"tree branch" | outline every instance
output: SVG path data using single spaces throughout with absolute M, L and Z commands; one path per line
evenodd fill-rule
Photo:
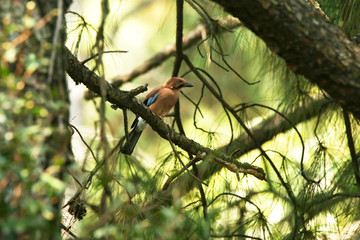
M 141 64 L 135 68 L 129 73 L 122 76 L 118 76 L 112 80 L 112 84 L 117 87 L 121 86 L 124 83 L 131 81 L 140 75 L 144 74 L 154 68 L 159 66 L 166 60 L 170 57 L 175 55 L 176 51 L 176 44 L 171 44 L 162 50 L 146 60 Z M 197 42 L 207 35 L 210 30 L 210 26 L 204 24 L 200 24 L 200 25 L 183 37 L 182 45 L 182 49 L 185 50 L 192 46 Z M 225 28 L 233 29 L 242 25 L 237 19 L 226 17 L 228 18 L 222 18 L 221 22 Z
M 360 186 L 360 175 L 359 170 L 358 157 L 356 156 L 356 152 L 354 144 L 354 141 L 352 136 L 352 132 L 350 118 L 347 112 L 346 113 L 346 109 L 343 109 L 343 116 L 346 129 L 346 132 L 350 154 L 351 157 L 354 170 L 355 178 L 358 186 Z
M 316 116 L 321 108 L 324 111 L 330 108 L 331 104 L 327 104 L 326 100 L 322 99 L 312 102 L 302 103 L 295 107 L 293 111 L 287 114 L 287 120 L 276 114 L 264 120 L 259 124 L 250 129 L 260 145 L 263 144 L 279 134 L 292 129 L 292 126 L 308 120 Z M 229 144 L 217 149 L 225 152 L 226 155 L 232 155 L 233 158 L 237 158 L 257 148 L 254 142 L 250 139 L 246 133 L 241 134 Z M 174 190 L 179 191 L 182 196 L 193 189 L 196 185 L 191 176 L 186 173 L 176 179 L 169 188 L 168 192 Z M 221 170 L 223 166 L 219 165 L 211 164 L 208 162 L 204 161 L 197 166 L 199 173 L 198 177 L 204 181 L 212 176 Z M 291 125 L 288 120 L 289 120 L 293 123 Z
M 155 131 L 163 138 L 167 141 L 169 137 L 173 143 L 188 152 L 194 155 L 204 153 L 209 156 L 205 157 L 211 160 L 210 156 L 217 157 L 224 160 L 230 158 L 223 155 L 222 153 L 203 146 L 196 142 L 176 132 L 163 122 L 161 118 L 155 114 L 148 108 L 131 94 L 131 92 L 123 91 L 119 90 L 105 80 L 103 88 L 104 89 L 106 100 L 120 108 L 125 109 L 129 109 L 136 114 L 142 117 L 151 127 Z M 65 53 L 67 61 L 66 71 L 73 80 L 77 83 L 83 83 L 87 88 L 100 95 L 100 78 L 86 67 L 82 65 L 70 51 L 69 49 L 65 48 Z M 252 169 L 257 172 L 262 174 L 262 179 L 266 178 L 265 177 L 263 169 L 250 165 L 251 164 L 235 163 L 245 169 Z M 258 175 L 254 176 L 258 178 Z
M 314 9 L 307 3 L 303 1 L 263 0 L 245 0 L 241 1 L 233 0 L 211 0 L 223 6 L 225 10 L 241 20 L 247 27 L 264 40 L 268 47 L 286 61 L 289 68 L 296 73 L 303 75 L 316 84 L 350 112 L 358 119 L 360 119 L 360 48 L 350 42 L 342 31 L 336 26 L 332 24 L 318 11 Z
M 183 49 L 183 45 L 182 41 L 183 37 L 183 0 L 178 0 L 176 1 L 177 5 L 177 12 L 176 17 L 177 15 L 176 28 L 176 41 L 175 45 L 176 45 L 175 59 L 173 71 L 172 76 L 178 76 L 180 69 L 182 61 Z
M 183 4 L 184 4 L 183 0 L 177 0 L 176 3 L 177 7 L 176 8 L 176 17 L 177 15 L 176 24 L 176 40 L 175 44 L 176 48 L 174 65 L 172 75 L 173 77 L 178 76 L 181 67 L 183 52 Z M 175 105 L 174 109 L 175 113 L 175 121 L 180 133 L 184 135 L 185 135 L 185 132 L 182 123 L 180 113 L 180 104 L 179 100 L 178 100 Z M 188 157 L 191 159 L 191 156 Z

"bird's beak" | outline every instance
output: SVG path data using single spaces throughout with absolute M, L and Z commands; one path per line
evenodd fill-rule
M 190 83 L 187 83 L 183 84 L 183 87 L 192 87 L 194 86 Z

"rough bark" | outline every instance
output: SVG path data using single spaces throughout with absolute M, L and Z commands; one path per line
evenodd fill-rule
M 211 0 L 224 7 L 224 10 L 236 17 L 247 27 L 264 40 L 268 47 L 286 61 L 289 68 L 296 73 L 303 75 L 316 84 L 356 117 L 360 120 L 360 48 L 350 42 L 342 31 L 336 26 L 331 23 L 323 16 L 306 2 L 297 0 Z
M 171 140 L 175 144 L 179 146 L 186 151 L 195 155 L 201 153 L 205 153 L 210 156 L 214 151 L 201 145 L 190 139 L 182 135 L 177 133 L 162 121 L 158 116 L 154 114 L 139 101 L 134 96 L 131 92 L 127 92 L 119 90 L 110 84 L 106 82 L 107 85 L 106 90 L 107 94 L 106 97 L 109 102 L 115 104 L 121 108 L 128 108 L 146 120 L 153 129 L 162 137 L 167 140 Z M 257 126 L 251 129 L 260 144 L 270 140 L 278 134 L 290 130 L 292 126 L 309 119 L 317 115 L 321 106 L 326 102 L 323 99 L 315 102 L 306 104 L 298 107 L 291 113 L 287 115 L 288 120 L 277 115 L 265 120 Z M 100 78 L 86 67 L 82 65 L 72 54 L 69 50 L 66 50 L 67 56 L 67 72 L 76 82 L 85 84 L 90 90 L 99 94 L 100 88 Z M 225 156 L 232 155 L 236 158 L 256 148 L 254 143 L 246 134 L 242 134 L 228 145 L 216 150 L 215 152 L 222 152 Z M 198 183 L 190 174 L 186 173 L 170 185 L 168 192 L 163 194 L 159 193 L 167 202 L 171 196 L 167 195 L 175 188 L 184 194 L 194 188 Z M 204 179 L 208 179 L 223 167 L 209 162 L 205 161 L 199 165 L 199 178 Z M 254 166 L 244 164 L 242 167 L 256 171 L 261 173 L 262 169 L 259 169 Z M 294 125 L 289 124 L 289 120 Z
M 142 117 L 151 127 L 155 131 L 164 139 L 172 142 L 193 155 L 211 156 L 207 160 L 211 160 L 214 157 L 219 157 L 230 161 L 234 160 L 224 155 L 222 151 L 215 151 L 200 144 L 176 132 L 163 122 L 161 118 L 155 114 L 135 97 L 134 92 L 121 91 L 104 80 L 103 84 L 106 95 L 106 100 L 109 102 L 114 104 L 118 107 L 124 109 L 129 109 L 136 114 Z M 86 66 L 82 65 L 70 51 L 66 48 L 67 62 L 67 72 L 74 81 L 78 83 L 82 83 L 87 86 L 88 89 L 100 95 L 100 91 L 101 79 L 96 74 L 89 70 Z M 246 163 L 236 163 L 238 167 L 247 170 L 253 170 L 254 174 L 252 174 L 260 179 L 264 179 L 265 177 L 263 169 L 251 165 Z M 139 93 L 140 91 L 136 90 L 135 92 Z

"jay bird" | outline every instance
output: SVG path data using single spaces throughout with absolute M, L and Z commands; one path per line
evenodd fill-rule
M 184 87 L 193 87 L 193 85 L 182 78 L 176 77 L 171 77 L 165 84 L 154 89 L 147 95 L 143 103 L 152 110 L 152 112 L 162 117 L 166 116 L 179 99 L 179 91 Z M 124 154 L 130 155 L 133 151 L 138 140 L 142 132 L 148 124 L 140 116 L 136 116 L 136 117 L 131 126 L 132 129 L 128 136 L 125 143 L 119 150 Z

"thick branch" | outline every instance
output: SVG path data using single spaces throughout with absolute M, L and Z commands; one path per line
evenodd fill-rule
M 166 140 L 170 138 L 172 142 L 191 154 L 196 155 L 202 153 L 208 154 L 211 153 L 211 156 L 219 157 L 224 159 L 228 157 L 221 156 L 221 154 L 203 146 L 196 142 L 176 132 L 163 122 L 161 118 L 155 114 L 135 97 L 133 96 L 132 92 L 128 92 L 119 90 L 112 85 L 105 81 L 106 86 L 104 88 L 107 101 L 123 109 L 131 109 L 131 111 L 140 116 L 151 126 L 153 130 L 157 132 L 160 136 Z M 70 77 L 77 83 L 82 83 L 94 92 L 100 95 L 100 78 L 86 67 L 82 65 L 70 51 L 66 48 L 65 50 L 67 61 L 67 66 L 66 70 Z M 238 163 L 242 168 L 247 169 L 251 168 L 257 172 L 264 174 L 264 171 L 260 168 L 247 164 Z
M 245 25 L 261 38 L 262 38 L 270 49 L 284 59 L 290 68 L 295 72 L 303 75 L 316 84 L 350 112 L 353 113 L 356 118 L 360 119 L 360 48 L 355 45 L 348 40 L 343 32 L 336 26 L 332 24 L 316 10 L 303 1 L 296 0 L 292 1 L 280 0 L 211 0 L 223 6 L 225 10 L 241 20 Z
M 158 117 L 147 108 L 129 92 L 122 91 L 115 88 L 111 84 L 107 83 L 107 100 L 121 108 L 128 108 L 145 119 L 154 130 L 162 137 L 167 140 L 169 137 L 173 143 L 177 145 L 186 151 L 196 155 L 200 153 L 205 153 L 209 158 L 214 152 L 216 157 L 216 152 L 203 146 L 196 142 L 185 137 L 175 132 Z M 76 82 L 83 83 L 91 90 L 97 93 L 100 91 L 99 82 L 99 77 L 84 66 L 76 59 L 68 49 L 66 49 L 67 63 L 67 72 Z M 264 120 L 262 123 L 251 129 L 251 130 L 260 145 L 270 140 L 277 135 L 292 128 L 292 125 L 286 120 L 277 115 Z M 230 144 L 219 149 L 219 151 L 236 158 L 256 148 L 254 142 L 245 134 L 241 134 L 237 139 L 233 140 Z M 297 106 L 293 112 L 286 116 L 295 125 L 316 116 L 321 105 L 325 103 L 325 100 L 318 100 L 318 101 Z M 183 194 L 194 188 L 197 184 L 189 174 L 185 174 L 177 179 L 170 187 L 169 192 L 175 188 Z M 223 166 L 219 165 L 211 164 L 211 161 L 205 161 L 198 166 L 200 179 L 207 179 L 220 170 Z M 245 165 L 241 166 L 245 169 L 252 169 L 259 173 L 263 171 L 251 165 Z M 328 103 L 325 107 L 329 107 Z

